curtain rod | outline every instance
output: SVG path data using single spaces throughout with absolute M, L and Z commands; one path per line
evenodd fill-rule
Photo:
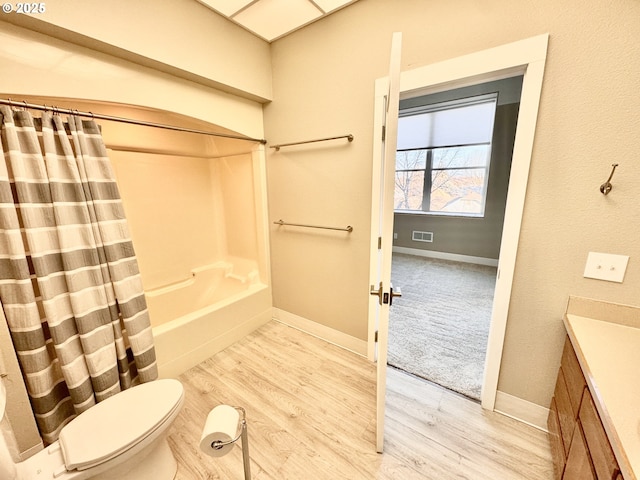
M 267 141 L 263 139 L 258 139 L 236 135 L 220 133 L 216 133 L 208 131 L 150 122 L 127 118 L 89 112 L 84 112 L 72 109 L 61 108 L 50 106 L 27 103 L 26 101 L 19 102 L 10 100 L 0 99 L 0 104 L 16 107 L 35 110 L 48 111 L 61 114 L 75 115 L 87 118 L 97 119 L 150 127 L 197 134 L 221 137 L 232 139 L 255 142 L 265 145 Z

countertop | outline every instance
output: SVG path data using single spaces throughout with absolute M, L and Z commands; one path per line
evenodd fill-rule
M 640 324 L 633 325 L 568 313 L 564 317 L 564 323 L 591 392 L 625 480 L 638 480 L 640 473 Z

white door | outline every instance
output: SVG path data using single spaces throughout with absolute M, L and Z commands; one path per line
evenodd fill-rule
M 391 266 L 393 222 L 396 148 L 399 100 L 400 65 L 402 33 L 396 32 L 392 37 L 389 78 L 386 91 L 380 93 L 376 100 L 374 156 L 373 162 L 375 170 L 379 168 L 380 176 L 374 174 L 373 195 L 380 191 L 379 202 L 379 209 L 372 211 L 372 247 L 370 292 L 371 296 L 370 315 L 375 315 L 376 332 L 369 333 L 377 336 L 377 342 L 368 342 L 373 345 L 374 351 L 369 351 L 369 356 L 377 361 L 376 446 L 377 452 L 382 453 L 383 449 L 386 383 L 389 310 L 394 296 L 398 296 L 399 291 L 394 292 L 391 286 Z M 383 243 L 381 239 L 390 240 Z

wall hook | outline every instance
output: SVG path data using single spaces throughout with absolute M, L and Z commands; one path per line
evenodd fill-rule
M 612 178 L 616 168 L 619 164 L 615 163 L 611 165 L 613 167 L 609 177 L 606 182 L 601 185 L 600 188 L 601 194 L 602 192 L 605 196 L 606 195 L 611 191 L 613 187 L 611 183 L 610 182 Z

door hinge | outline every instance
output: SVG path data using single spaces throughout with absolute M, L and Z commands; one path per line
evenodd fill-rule
M 379 342 L 378 341 L 378 331 L 375 331 L 374 340 L 375 343 Z
M 382 238 L 380 235 L 378 238 L 378 249 L 379 251 L 382 247 Z
M 382 140 L 383 142 L 386 138 L 386 125 L 383 125 L 382 128 Z

